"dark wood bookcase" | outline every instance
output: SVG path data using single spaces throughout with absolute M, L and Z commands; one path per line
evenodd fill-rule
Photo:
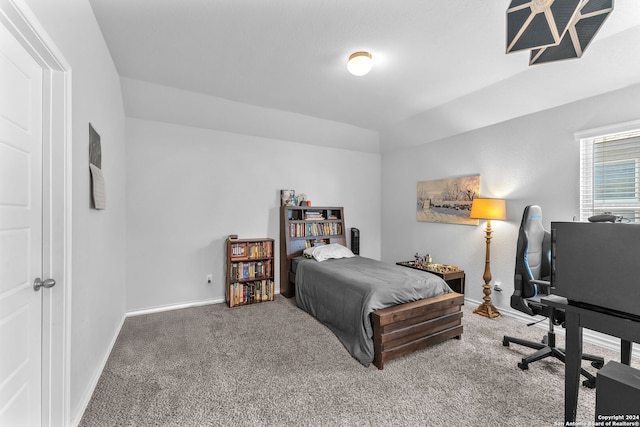
M 291 269 L 291 259 L 301 255 L 304 250 L 320 242 L 325 243 L 338 243 L 346 245 L 344 218 L 342 207 L 285 206 L 284 206 L 281 209 L 281 221 L 280 228 L 281 232 L 280 249 L 280 293 L 287 298 L 293 297 L 295 293 L 295 277 Z
M 231 307 L 240 306 L 274 300 L 274 270 L 275 266 L 274 259 L 274 240 L 269 238 L 246 239 L 228 238 L 227 245 L 226 268 L 227 266 L 225 297 L 227 304 Z

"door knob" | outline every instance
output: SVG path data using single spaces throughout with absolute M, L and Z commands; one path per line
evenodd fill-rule
M 35 291 L 37 291 L 44 287 L 45 288 L 50 288 L 54 286 L 55 286 L 56 282 L 54 279 L 48 279 L 44 280 L 44 281 L 39 278 L 34 279 L 33 287 Z

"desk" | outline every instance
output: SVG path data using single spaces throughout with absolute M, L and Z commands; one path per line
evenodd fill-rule
M 449 271 L 440 271 L 428 268 L 428 265 L 419 264 L 414 261 L 401 261 L 395 263 L 398 265 L 415 269 L 432 273 L 442 278 L 450 286 L 453 291 L 464 295 L 465 289 L 465 273 L 463 270 Z
M 577 402 L 580 382 L 580 372 L 583 337 L 582 331 L 583 327 L 617 337 L 621 339 L 621 362 L 629 366 L 631 356 L 632 342 L 640 342 L 640 320 L 632 320 L 605 309 L 600 310 L 584 308 L 569 304 L 565 298 L 553 295 L 541 299 L 542 303 L 565 312 L 566 342 L 565 377 L 565 423 L 576 421 Z

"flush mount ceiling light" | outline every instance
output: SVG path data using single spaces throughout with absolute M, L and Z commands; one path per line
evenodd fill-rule
M 361 51 L 360 52 L 356 52 L 350 55 L 348 61 L 347 68 L 350 73 L 356 76 L 362 76 L 368 73 L 372 69 L 373 65 L 372 55 L 369 52 Z

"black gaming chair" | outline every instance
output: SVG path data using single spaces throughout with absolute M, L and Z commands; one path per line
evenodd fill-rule
M 511 298 L 511 307 L 532 316 L 539 315 L 548 318 L 549 326 L 547 334 L 540 343 L 507 336 L 503 337 L 503 345 L 508 346 L 513 343 L 538 350 L 531 355 L 522 359 L 518 365 L 520 369 L 527 370 L 530 363 L 549 357 L 554 357 L 565 362 L 565 350 L 556 347 L 554 325 L 561 325 L 564 321 L 564 313 L 543 304 L 539 301 L 551 292 L 550 276 L 551 268 L 551 234 L 543 228 L 541 207 L 534 205 L 525 207 L 520 227 L 517 245 L 515 274 L 514 281 L 514 292 Z M 604 365 L 604 358 L 583 354 L 582 359 L 591 361 L 593 367 L 600 368 Z M 581 367 L 581 373 L 586 379 L 582 384 L 591 388 L 595 387 L 595 377 Z M 532 322 L 530 326 L 538 322 Z

